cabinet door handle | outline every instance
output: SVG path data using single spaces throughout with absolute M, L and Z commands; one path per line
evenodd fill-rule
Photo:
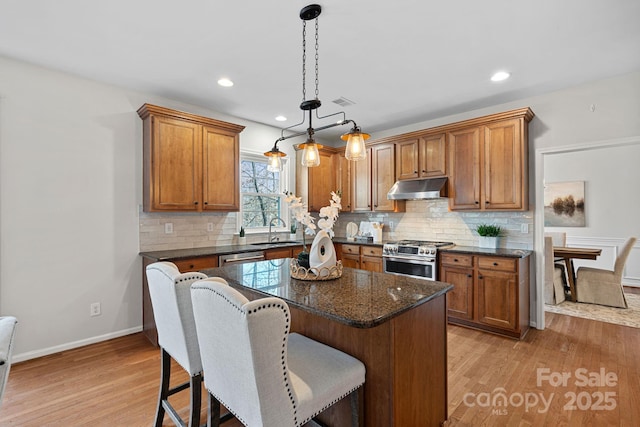
M 417 170 L 414 170 L 414 173 L 417 173 Z
M 198 201 L 196 201 L 195 200 L 194 205 L 198 205 Z
M 458 259 L 454 259 L 454 262 L 459 262 L 459 260 Z
M 479 201 L 475 201 L 475 204 L 478 205 L 479 203 Z
M 472 278 L 472 275 L 470 274 L 467 275 L 468 278 Z
M 376 205 L 375 203 L 374 207 L 378 207 L 377 203 Z
M 483 276 L 479 275 L 478 277 L 479 279 L 483 279 Z
M 493 263 L 494 266 L 498 266 L 498 263 L 496 262 Z
M 208 202 L 206 201 L 205 200 L 204 205 L 208 205 Z
M 490 202 L 489 201 L 485 201 L 485 204 L 489 204 Z
M 422 173 L 426 173 L 426 169 L 425 171 L 423 168 Z

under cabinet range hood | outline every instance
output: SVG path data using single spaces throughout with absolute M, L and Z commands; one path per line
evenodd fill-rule
M 387 197 L 390 200 L 405 200 L 432 199 L 446 197 L 446 189 L 447 177 L 439 177 L 437 178 L 432 178 L 413 180 L 405 180 L 397 181 L 388 192 Z

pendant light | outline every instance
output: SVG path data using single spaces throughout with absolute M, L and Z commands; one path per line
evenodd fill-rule
M 297 147 L 303 150 L 302 157 L 302 165 L 306 167 L 314 167 L 320 165 L 320 158 L 319 151 L 323 146 L 315 141 L 313 136 L 318 131 L 350 123 L 354 124 L 351 131 L 341 136 L 341 139 L 347 142 L 345 152 L 346 159 L 355 161 L 365 159 L 366 155 L 365 141 L 370 138 L 369 134 L 363 133 L 353 120 L 347 120 L 344 112 L 335 113 L 325 116 L 319 116 L 318 112 L 321 102 L 318 97 L 319 93 L 318 62 L 319 57 L 318 52 L 318 18 L 322 10 L 321 5 L 311 4 L 301 9 L 300 18 L 303 22 L 302 44 L 303 50 L 302 63 L 303 67 L 302 84 L 302 101 L 299 108 L 303 111 L 303 117 L 301 122 L 281 130 L 281 136 L 275 143 L 273 148 L 263 154 L 269 158 L 268 165 L 268 170 L 276 172 L 282 170 L 282 158 L 287 155 L 280 151 L 277 146 L 278 142 L 298 136 L 307 135 L 307 141 Z M 315 99 L 306 100 L 306 22 L 315 19 Z M 337 115 L 342 115 L 342 120 L 320 127 L 314 128 L 312 122 L 314 110 L 317 119 L 325 119 Z M 284 132 L 304 124 L 306 117 L 308 111 L 308 126 L 305 132 L 298 132 L 285 136 Z

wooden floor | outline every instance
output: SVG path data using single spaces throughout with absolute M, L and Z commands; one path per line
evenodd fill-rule
M 543 331 L 531 330 L 524 340 L 517 341 L 451 325 L 448 334 L 449 382 L 449 426 L 636 426 L 640 417 L 640 330 L 573 317 L 546 313 L 547 329 Z M 154 416 L 159 376 L 159 351 L 150 345 L 140 333 L 13 365 L 0 414 L 0 426 L 151 426 Z M 568 374 L 566 384 L 551 385 L 544 377 L 538 385 L 538 373 L 544 370 L 554 379 Z M 601 370 L 617 377 L 616 385 L 597 380 Z M 590 385 L 580 386 L 580 368 L 592 376 Z M 187 407 L 188 397 L 176 396 L 175 405 Z M 507 399 L 506 405 L 500 407 L 500 400 L 501 396 Z M 178 367 L 179 376 L 178 380 L 187 379 Z M 241 426 L 236 420 L 224 426 Z M 165 416 L 165 426 L 173 425 Z M 551 403 L 546 407 L 541 398 Z

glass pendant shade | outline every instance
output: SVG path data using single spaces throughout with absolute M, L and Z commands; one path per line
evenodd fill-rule
M 283 163 L 281 158 L 286 156 L 286 154 L 278 150 L 277 146 L 274 146 L 271 151 L 265 152 L 264 155 L 268 157 L 267 166 L 267 170 L 271 172 L 281 172 L 283 169 Z
M 341 139 L 346 140 L 347 142 L 345 150 L 345 157 L 349 160 L 355 161 L 362 160 L 366 159 L 366 152 L 365 141 L 370 138 L 370 134 L 363 133 L 357 128 L 353 128 L 352 131 L 348 133 L 341 136 Z
M 320 158 L 318 149 L 322 147 L 312 140 L 308 140 L 306 143 L 300 145 L 303 150 L 301 164 L 306 167 L 314 167 L 320 165 Z
M 276 155 L 271 155 L 270 157 L 269 155 L 267 170 L 271 172 L 278 172 L 282 171 L 282 162 L 280 156 Z

